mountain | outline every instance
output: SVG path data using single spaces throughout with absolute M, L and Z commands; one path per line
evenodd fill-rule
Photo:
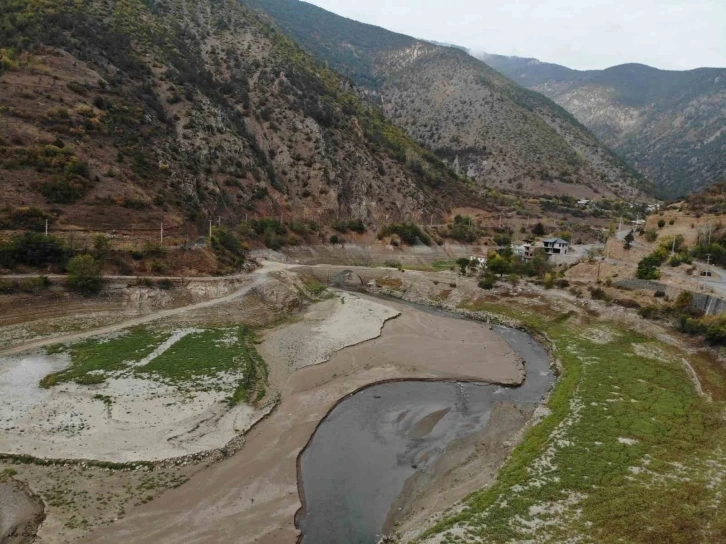
M 651 189 L 650 183 L 601 144 L 594 135 L 562 108 L 543 96 L 519 86 L 459 48 L 442 46 L 344 18 L 307 3 L 296 0 L 243 0 L 249 5 L 265 13 L 286 33 L 304 48 L 364 89 L 369 100 L 381 104 L 387 116 L 461 172 L 483 184 L 531 194 L 569 194 L 583 197 L 610 196 L 633 197 Z
M 580 71 L 528 58 L 484 54 L 479 57 L 494 68 L 521 85 L 548 96 L 570 112 L 608 145 L 655 182 L 660 193 L 669 197 L 679 196 L 721 180 L 726 174 L 726 68 L 703 68 L 686 71 L 666 71 L 639 64 L 627 64 L 602 70 Z
M 359 99 L 348 81 L 325 67 L 236 0 L 63 0 L 51 2 L 13 0 L 4 3 L 0 19 L 0 183 L 3 195 L 0 211 L 0 228 L 21 228 L 49 217 L 59 227 L 105 230 L 173 228 L 206 232 L 207 218 L 220 216 L 232 225 L 247 215 L 315 219 L 324 224 L 347 217 L 382 223 L 427 213 L 445 213 L 447 206 L 476 201 L 470 184 L 383 116 L 379 108 Z

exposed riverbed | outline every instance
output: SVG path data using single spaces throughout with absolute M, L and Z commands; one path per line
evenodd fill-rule
M 400 496 L 408 480 L 417 479 L 434 469 L 449 446 L 472 435 L 485 433 L 494 407 L 505 403 L 528 408 L 528 413 L 543 400 L 555 380 L 546 350 L 525 332 L 497 327 L 496 331 L 525 361 L 527 376 L 521 387 L 511 387 L 465 382 L 405 381 L 378 384 L 362 390 L 339 403 L 322 422 L 300 459 L 300 467 L 304 505 L 299 521 L 304 544 L 321 544 L 345 542 L 353 544 L 375 544 L 407 506 Z M 396 511 L 390 511 L 395 502 Z

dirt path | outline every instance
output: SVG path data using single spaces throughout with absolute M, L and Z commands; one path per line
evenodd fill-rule
M 182 307 L 158 311 L 147 315 L 127 320 L 108 326 L 62 336 L 58 336 L 25 343 L 0 350 L 0 356 L 9 356 L 59 343 L 72 342 L 98 335 L 106 334 L 188 312 L 218 305 L 240 298 L 265 282 L 267 273 L 274 271 L 276 267 L 263 268 L 248 276 L 251 281 L 230 295 Z
M 521 358 L 507 346 L 503 339 L 485 325 L 434 314 L 391 302 L 393 308 L 402 312 L 400 317 L 387 322 L 378 338 L 338 351 L 328 362 L 298 370 L 281 382 L 281 401 L 276 411 L 247 434 L 245 447 L 232 457 L 196 475 L 186 484 L 131 512 L 128 517 L 91 534 L 84 542 L 100 543 L 131 542 L 138 544 L 228 543 L 289 544 L 296 542 L 298 532 L 293 523 L 294 514 L 300 507 L 297 483 L 297 455 L 305 446 L 321 420 L 334 404 L 347 395 L 366 385 L 380 381 L 404 378 L 423 378 L 438 379 L 464 375 L 476 380 L 515 383 L 521 381 Z M 267 364 L 280 364 L 272 359 Z

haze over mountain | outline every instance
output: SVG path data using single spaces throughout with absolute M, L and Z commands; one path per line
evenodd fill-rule
M 534 194 L 566 194 L 585 197 L 610 196 L 632 197 L 651 187 L 648 181 L 602 145 L 590 132 L 563 109 L 543 96 L 520 87 L 460 49 L 437 45 L 344 18 L 309 4 L 295 0 L 247 0 L 248 4 L 268 14 L 280 28 L 311 53 L 364 88 L 369 99 L 380 104 L 388 117 L 407 130 L 409 134 L 449 161 L 454 168 L 483 184 Z
M 555 64 L 541 62 L 536 59 L 486 54 L 480 54 L 480 59 L 521 85 L 550 97 L 588 127 L 603 141 L 656 183 L 659 193 L 672 197 L 683 195 L 726 178 L 726 68 L 703 68 L 686 71 L 666 71 L 639 64 L 627 64 L 602 70 L 579 71 Z

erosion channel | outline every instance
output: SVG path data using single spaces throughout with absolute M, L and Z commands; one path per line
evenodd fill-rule
M 410 513 L 420 488 L 440 484 L 447 469 L 446 456 L 455 456 L 462 448 L 479 456 L 497 452 L 490 442 L 514 438 L 489 427 L 496 426 L 495 416 L 505 406 L 530 416 L 545 397 L 555 380 L 551 371 L 547 351 L 526 332 L 495 326 L 495 331 L 525 360 L 526 378 L 520 387 L 506 387 L 493 384 L 447 381 L 396 381 L 372 385 L 346 398 L 336 405 L 321 423 L 301 456 L 299 465 L 303 506 L 298 519 L 303 544 L 331 544 L 343 542 L 354 544 L 376 544 L 383 534 L 390 534 L 393 524 Z

